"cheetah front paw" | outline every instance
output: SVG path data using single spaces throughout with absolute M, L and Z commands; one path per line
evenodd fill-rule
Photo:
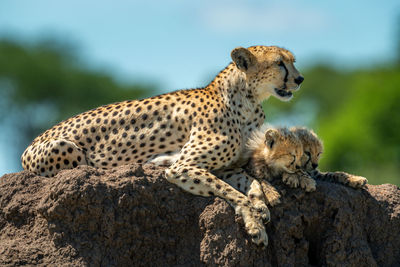
M 270 222 L 270 212 L 266 204 L 262 201 L 258 201 L 258 202 L 253 204 L 253 208 L 255 209 L 256 213 L 256 218 L 260 218 L 264 224 Z
M 305 175 L 301 175 L 300 178 L 300 187 L 306 191 L 307 192 L 312 192 L 316 190 L 316 181 L 310 177 L 309 177 Z
M 368 181 L 365 177 L 352 175 L 348 178 L 348 184 L 350 187 L 357 188 L 361 188 L 365 186 L 368 182 Z
M 284 173 L 282 176 L 282 181 L 288 185 L 293 188 L 297 188 L 299 186 L 300 182 L 297 174 L 293 173 Z
M 253 242 L 258 245 L 264 247 L 268 246 L 268 237 L 266 233 L 264 225 L 262 224 L 260 219 L 258 219 L 249 207 L 250 206 L 246 206 L 240 205 L 242 206 L 236 206 L 235 210 L 236 214 L 238 214 L 242 216 L 245 226 L 246 231 L 251 237 Z
M 259 223 L 257 222 L 248 222 L 245 226 L 246 229 L 248 234 L 251 236 L 252 240 L 252 242 L 259 246 L 264 247 L 266 247 L 268 244 L 268 237 L 264 227 Z

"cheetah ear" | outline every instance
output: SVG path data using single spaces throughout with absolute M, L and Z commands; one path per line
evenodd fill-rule
M 268 148 L 272 149 L 275 144 L 277 143 L 279 134 L 277 130 L 275 129 L 268 129 L 265 134 L 265 143 L 268 147 Z
M 231 53 L 231 57 L 233 61 L 240 70 L 245 71 L 246 71 L 255 66 L 256 62 L 256 57 L 247 49 L 242 47 L 238 47 L 238 48 L 233 49 Z

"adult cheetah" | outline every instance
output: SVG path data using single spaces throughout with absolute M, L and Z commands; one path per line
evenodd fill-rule
M 303 78 L 294 66 L 294 56 L 288 50 L 273 46 L 254 46 L 246 49 L 241 47 L 234 49 L 231 54 L 233 62 L 220 72 L 212 82 L 204 88 L 177 91 L 141 100 L 125 101 L 100 107 L 78 115 L 62 122 L 38 136 L 26 150 L 21 157 L 23 168 L 44 176 L 54 176 L 59 170 L 75 167 L 79 165 L 89 165 L 102 168 L 109 168 L 132 162 L 141 163 L 172 152 L 180 151 L 178 159 L 165 171 L 167 180 L 196 195 L 208 196 L 215 195 L 227 200 L 244 219 L 246 229 L 256 244 L 267 244 L 267 236 L 261 219 L 269 216 L 268 209 L 262 201 L 250 199 L 230 185 L 213 175 L 211 171 L 220 170 L 229 166 L 238 159 L 250 132 L 261 125 L 265 117 L 260 103 L 272 95 L 283 101 L 291 100 L 293 90 L 298 90 Z

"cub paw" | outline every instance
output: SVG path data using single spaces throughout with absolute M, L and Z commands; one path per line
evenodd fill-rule
M 357 188 L 361 188 L 365 186 L 368 182 L 369 181 L 365 178 L 360 176 L 355 176 L 353 175 L 348 178 L 348 184 L 350 187 Z
M 297 188 L 298 187 L 300 183 L 297 174 L 288 173 L 284 173 L 282 176 L 282 181 L 288 185 L 293 188 Z
M 304 175 L 301 175 L 300 178 L 300 187 L 306 191 L 307 192 L 311 192 L 316 190 L 316 181 L 313 179 Z

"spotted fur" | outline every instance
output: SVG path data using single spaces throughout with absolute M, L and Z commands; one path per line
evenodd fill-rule
M 231 54 L 233 62 L 220 72 L 212 82 L 204 88 L 178 91 L 141 100 L 131 100 L 103 106 L 78 115 L 62 122 L 38 136 L 25 151 L 21 157 L 23 168 L 44 176 L 52 176 L 62 169 L 66 169 L 85 164 L 105 169 L 133 162 L 142 163 L 149 161 L 162 162 L 168 155 L 175 153 L 174 163 L 165 171 L 165 179 L 194 194 L 205 196 L 215 195 L 227 200 L 243 218 L 247 230 L 256 244 L 267 245 L 267 237 L 262 221 L 268 211 L 254 206 L 247 196 L 217 177 L 211 172 L 227 168 L 238 159 L 250 132 L 260 126 L 265 117 L 260 103 L 272 95 L 283 101 L 288 101 L 303 79 L 294 66 L 294 57 L 288 50 L 278 47 L 255 46 L 247 48 L 235 48 Z

